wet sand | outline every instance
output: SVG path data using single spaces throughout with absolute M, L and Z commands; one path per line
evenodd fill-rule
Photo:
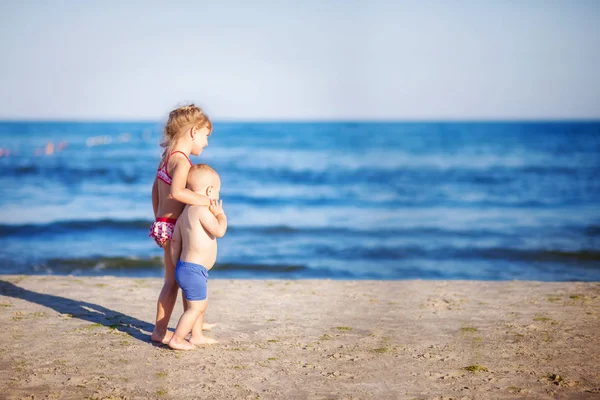
M 450 281 L 210 280 L 207 321 L 220 324 L 208 334 L 222 343 L 188 352 L 176 351 L 150 342 L 157 296 L 162 283 L 160 279 L 146 279 L 0 275 L 0 321 L 3 333 L 0 343 L 0 398 L 13 399 L 189 399 L 195 398 L 288 399 L 587 399 L 600 398 L 600 283 L 575 283 Z M 179 300 L 170 325 L 173 329 L 182 310 Z

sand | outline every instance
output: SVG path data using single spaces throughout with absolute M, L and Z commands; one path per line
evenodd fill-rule
M 3 335 L 0 341 L 0 398 L 7 399 L 194 399 L 449 399 L 600 399 L 600 283 L 576 283 L 452 281 L 210 280 L 207 321 L 220 324 L 209 334 L 222 343 L 188 352 L 176 351 L 149 341 L 161 280 L 102 277 L 14 276 L 0 275 L 0 320 Z M 182 309 L 179 301 L 170 325 L 174 327 Z

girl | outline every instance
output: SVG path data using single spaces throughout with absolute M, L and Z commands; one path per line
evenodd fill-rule
M 152 199 L 155 221 L 151 226 L 149 234 L 164 251 L 165 275 L 164 284 L 158 299 L 157 306 L 156 324 L 151 337 L 152 341 L 168 344 L 173 334 L 168 329 L 168 324 L 177 298 L 178 288 L 174 274 L 175 267 L 171 261 L 170 252 L 170 242 L 176 220 L 182 212 L 186 204 L 210 206 L 210 198 L 198 194 L 186 188 L 186 183 L 188 172 L 192 164 L 189 158 L 190 154 L 198 156 L 208 144 L 208 138 L 212 131 L 212 125 L 208 117 L 199 107 L 192 104 L 171 111 L 164 131 L 164 139 L 160 146 L 166 148 L 158 168 L 152 191 Z M 196 330 L 209 329 L 215 324 L 205 324 L 201 327 L 195 327 Z M 184 308 L 188 308 L 184 298 Z

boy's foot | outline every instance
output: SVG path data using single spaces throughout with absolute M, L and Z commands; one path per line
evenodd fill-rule
M 169 344 L 169 343 L 173 336 L 173 332 L 167 330 L 166 333 L 162 333 L 155 330 L 154 330 L 151 336 L 151 341 L 156 342 L 164 344 Z
M 202 326 L 202 330 L 207 331 L 209 331 L 217 325 L 216 323 L 208 323 L 204 322 Z
M 218 342 L 217 340 L 201 335 L 203 336 L 192 336 L 188 342 L 194 345 L 198 345 L 217 344 Z
M 174 335 L 171 340 L 168 342 L 168 346 L 173 349 L 178 350 L 194 350 L 196 347 L 192 344 L 186 340 L 178 338 Z

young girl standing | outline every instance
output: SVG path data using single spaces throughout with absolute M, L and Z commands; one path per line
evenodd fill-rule
M 152 191 L 152 201 L 155 218 L 155 222 L 151 226 L 149 234 L 164 251 L 165 275 L 164 284 L 158 299 L 157 306 L 156 324 L 151 337 L 152 341 L 168 344 L 173 334 L 168 329 L 168 325 L 177 297 L 179 287 L 176 282 L 174 273 L 175 267 L 170 258 L 170 242 L 176 220 L 182 212 L 186 204 L 210 206 L 210 198 L 198 194 L 186 188 L 187 175 L 192 163 L 189 158 L 190 154 L 198 156 L 208 144 L 208 138 L 212 131 L 212 125 L 207 115 L 198 107 L 192 104 L 171 111 L 164 131 L 164 139 L 161 145 L 165 150 L 158 168 Z M 205 324 L 204 329 L 210 328 L 210 324 Z

